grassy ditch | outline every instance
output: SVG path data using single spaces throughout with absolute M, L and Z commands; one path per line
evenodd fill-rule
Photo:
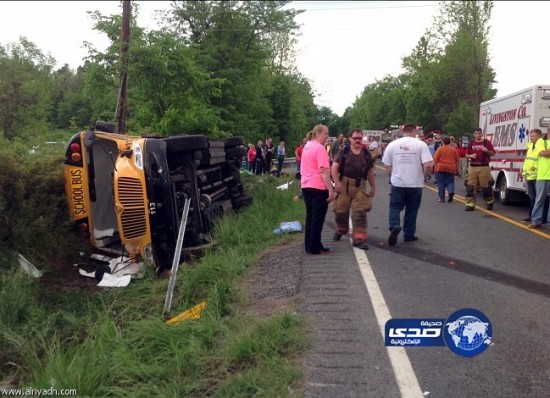
M 47 210 L 40 206 L 24 221 L 31 224 L 15 235 L 6 233 L 0 244 L 0 264 L 4 269 L 0 277 L 0 387 L 20 387 L 76 389 L 78 396 L 101 397 L 203 397 L 295 396 L 301 373 L 293 361 L 307 345 L 304 319 L 292 313 L 281 313 L 262 320 L 243 311 L 247 293 L 239 290 L 240 283 L 258 260 L 262 251 L 281 239 L 272 233 L 279 221 L 304 220 L 303 202 L 291 201 L 298 190 L 296 183 L 287 191 L 276 190 L 275 186 L 285 181 L 269 176 L 242 176 L 248 191 L 254 198 L 254 204 L 242 212 L 219 220 L 214 235 L 219 244 L 198 260 L 180 267 L 172 309 L 174 315 L 205 300 L 209 302 L 200 319 L 172 325 L 165 325 L 162 313 L 168 279 L 156 279 L 152 269 L 147 271 L 144 278 L 133 280 L 128 287 L 118 290 L 58 289 L 66 284 L 62 278 L 79 278 L 68 253 L 78 251 L 71 246 L 73 233 L 61 214 L 57 171 L 52 168 L 48 194 L 52 196 L 47 205 L 56 207 L 54 214 L 41 221 L 47 225 L 34 226 L 33 218 Z M 46 286 L 42 279 L 33 279 L 16 271 L 13 254 L 24 247 L 31 251 L 30 257 L 46 275 L 54 269 L 59 283 Z M 0 178 L 5 193 L 12 184 L 3 172 Z M 4 198 L 0 214 L 8 218 L 5 206 L 13 202 Z M 22 186 L 14 190 L 32 201 Z M 10 226 L 16 227 L 20 223 L 10 219 Z M 12 173 L 23 173 L 14 166 Z

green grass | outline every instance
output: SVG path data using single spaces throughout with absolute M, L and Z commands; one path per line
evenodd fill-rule
M 167 278 L 157 279 L 149 268 L 142 279 L 133 280 L 127 288 L 95 292 L 77 289 L 64 292 L 51 291 L 39 281 L 15 271 L 0 273 L 0 386 L 10 380 L 17 380 L 22 387 L 49 388 L 76 388 L 79 396 L 102 397 L 252 397 L 282 397 L 299 395 L 300 370 L 295 364 L 295 359 L 307 346 L 305 320 L 296 314 L 284 313 L 261 319 L 246 313 L 242 281 L 253 268 L 262 251 L 285 237 L 275 236 L 273 231 L 281 221 L 303 220 L 305 212 L 302 202 L 291 201 L 299 188 L 296 183 L 287 191 L 276 190 L 275 186 L 285 181 L 268 176 L 243 176 L 246 192 L 254 196 L 254 204 L 244 211 L 219 220 L 215 230 L 215 239 L 220 243 L 198 260 L 180 266 L 172 308 L 173 316 L 205 300 L 209 302 L 200 319 L 172 325 L 165 324 L 162 312 L 167 285 Z M 32 251 L 41 252 L 62 234 L 73 234 L 67 225 L 60 225 L 54 238 L 40 235 Z M 46 250 L 46 255 L 39 256 L 41 269 L 48 273 L 48 261 L 59 261 L 70 256 Z M 27 218 L 29 232 L 20 232 L 21 239 L 32 239 L 33 223 Z M 60 252 L 74 250 L 69 239 L 61 245 Z M 77 272 L 68 262 L 63 270 L 68 273 Z M 9 263 L 7 269 L 15 270 L 14 263 Z

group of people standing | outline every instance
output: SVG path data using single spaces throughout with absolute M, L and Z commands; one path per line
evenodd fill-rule
M 349 138 L 350 143 L 345 146 L 345 138 L 339 137 L 336 150 L 327 152 L 325 145 L 329 132 L 326 126 L 317 124 L 308 135 L 300 150 L 300 156 L 296 153 L 301 174 L 301 188 L 306 207 L 305 252 L 313 255 L 331 252 L 321 241 L 321 233 L 329 203 L 331 203 L 336 227 L 332 240 L 337 241 L 350 230 L 349 221 L 351 212 L 352 228 L 351 234 L 353 246 L 367 250 L 367 214 L 371 208 L 376 189 L 373 157 L 367 145 L 363 145 L 363 132 L 359 129 L 353 129 Z M 474 139 L 465 147 L 462 157 L 451 137 L 444 135 L 438 138 L 440 143 L 432 152 L 427 142 L 416 138 L 417 126 L 413 124 L 406 124 L 401 128 L 402 136 L 387 144 L 382 157 L 382 162 L 390 179 L 391 188 L 389 208 L 389 230 L 388 245 L 394 246 L 402 230 L 404 242 L 413 242 L 419 239 L 416 233 L 416 222 L 424 185 L 434 171 L 438 186 L 438 202 L 445 202 L 445 191 L 449 192 L 447 202 L 452 202 L 454 194 L 454 176 L 460 174 L 461 158 L 465 158 L 469 165 L 466 181 L 466 211 L 475 210 L 477 192 L 481 191 L 487 209 L 492 211 L 494 200 L 489 162 L 496 152 L 491 142 L 484 138 L 481 128 L 474 129 Z M 536 165 L 526 162 L 526 173 L 531 176 L 536 172 L 536 182 L 529 184 L 532 201 L 531 221 L 532 228 L 540 228 L 542 212 L 538 207 L 550 190 L 550 149 L 540 137 L 540 131 L 531 134 L 532 145 L 527 157 L 537 161 Z M 401 214 L 404 210 L 403 225 L 401 221 Z
M 548 137 L 544 138 L 540 129 L 532 129 L 529 134 L 529 141 L 525 160 L 522 173 L 527 183 L 527 191 L 530 199 L 529 216 L 524 220 L 530 222 L 528 228 L 533 229 L 540 229 L 543 223 L 550 225 L 550 216 L 548 213 L 548 195 L 550 188 L 550 146 L 548 143 Z M 545 221 L 545 212 L 547 213 Z
M 276 156 L 277 163 L 277 167 L 275 171 L 275 175 L 280 176 L 286 155 L 285 141 L 280 141 L 279 146 L 275 149 L 272 138 L 268 137 L 264 144 L 262 140 L 258 140 L 257 145 L 249 144 L 246 159 L 246 167 L 248 171 L 254 174 L 271 174 L 273 166 L 274 156 Z
M 350 213 L 352 221 L 352 243 L 356 248 L 367 250 L 367 213 L 371 209 L 376 190 L 373 158 L 367 146 L 363 146 L 363 132 L 359 129 L 353 129 L 350 136 L 350 143 L 337 151 L 331 165 L 324 144 L 328 136 L 328 127 L 318 124 L 312 131 L 312 139 L 305 144 L 301 159 L 301 186 L 306 208 L 305 245 L 306 253 L 315 255 L 331 252 L 321 241 L 321 233 L 329 203 L 333 203 L 332 207 L 336 228 L 332 240 L 339 241 L 343 235 L 348 233 Z M 394 247 L 401 229 L 400 213 L 405 210 L 403 229 L 405 241 L 414 241 L 418 239 L 416 235 L 416 218 L 421 201 L 423 185 L 432 171 L 433 159 L 427 145 L 415 137 L 417 126 L 407 123 L 403 128 L 403 137 L 388 144 L 383 156 L 382 161 L 390 178 L 391 192 L 389 219 L 389 245 Z
M 489 164 L 491 158 L 496 152 L 491 142 L 483 137 L 483 132 L 479 127 L 473 131 L 474 140 L 464 147 L 461 138 L 456 145 L 454 137 L 443 135 L 438 131 L 434 132 L 434 137 L 425 141 L 433 158 L 436 183 L 438 187 L 438 202 L 445 202 L 446 191 L 448 195 L 447 202 L 453 202 L 455 191 L 454 179 L 456 175 L 466 178 L 466 212 L 475 210 L 477 192 L 481 191 L 487 210 L 493 210 L 494 198 L 492 187 L 494 183 Z

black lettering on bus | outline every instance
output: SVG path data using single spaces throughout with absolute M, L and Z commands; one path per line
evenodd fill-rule
M 86 214 L 85 210 L 86 208 L 84 200 L 84 191 L 82 187 L 80 178 L 73 178 L 73 184 L 78 181 L 80 185 L 72 188 L 73 211 L 75 215 L 84 215 Z

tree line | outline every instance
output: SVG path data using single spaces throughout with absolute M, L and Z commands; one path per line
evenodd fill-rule
M 129 80 L 127 130 L 131 132 L 168 135 L 183 134 L 204 134 L 213 138 L 242 134 L 249 143 L 268 136 L 297 145 L 311 127 L 318 123 L 328 124 L 332 136 L 355 127 L 366 129 L 381 129 L 407 122 L 422 124 L 425 130 L 439 129 L 456 135 L 470 132 L 476 126 L 479 103 L 494 96 L 494 72 L 489 63 L 488 38 L 492 1 L 450 1 L 440 3 L 440 14 L 409 55 L 403 58 L 404 73 L 397 76 L 387 76 L 366 86 L 361 94 L 341 117 L 327 107 L 315 105 L 315 94 L 307 78 L 299 73 L 294 65 L 294 46 L 299 30 L 294 18 L 302 11 L 287 7 L 290 1 L 173 1 L 171 10 L 162 15 L 160 29 L 147 31 L 136 24 L 140 4 L 133 4 L 128 69 Z M 94 29 L 106 35 L 111 43 L 106 51 L 100 52 L 87 43 L 89 56 L 75 71 L 66 65 L 55 70 L 56 61 L 23 37 L 19 42 L 0 46 L 0 133 L 9 140 L 51 129 L 85 129 L 97 120 L 113 121 L 122 70 L 119 60 L 121 15 L 106 15 L 90 11 Z
M 127 128 L 129 132 L 159 134 L 165 136 L 180 134 L 203 134 L 215 138 L 233 135 L 244 135 L 249 143 L 267 137 L 298 143 L 319 119 L 319 108 L 315 105 L 313 89 L 307 79 L 298 72 L 293 63 L 293 47 L 299 30 L 294 18 L 300 11 L 285 7 L 290 1 L 230 1 L 216 2 L 176 1 L 169 12 L 163 15 L 160 30 L 146 31 L 135 23 L 140 4 L 133 4 L 128 60 L 128 103 Z M 107 51 L 100 52 L 87 43 L 88 55 L 83 64 L 74 71 L 67 65 L 55 70 L 55 61 L 26 39 L 0 47 L 0 131 L 8 139 L 27 136 L 46 129 L 84 129 L 99 119 L 113 122 L 120 81 L 121 67 L 119 60 L 121 15 L 104 15 L 97 11 L 89 13 L 93 21 L 93 29 L 105 34 L 111 40 Z
M 433 26 L 426 30 L 411 53 L 401 61 L 405 72 L 397 76 L 387 76 L 366 86 L 360 95 L 351 106 L 347 108 L 343 116 L 332 121 L 332 125 L 335 130 L 346 131 L 355 126 L 371 129 L 383 129 L 409 122 L 423 126 L 424 131 L 440 130 L 453 135 L 470 134 L 478 124 L 480 103 L 495 96 L 496 90 L 491 87 L 495 81 L 495 73 L 490 64 L 488 48 L 489 23 L 493 6 L 493 1 L 447 1 L 439 3 L 439 13 L 434 20 Z M 406 32 L 406 23 L 402 29 Z

